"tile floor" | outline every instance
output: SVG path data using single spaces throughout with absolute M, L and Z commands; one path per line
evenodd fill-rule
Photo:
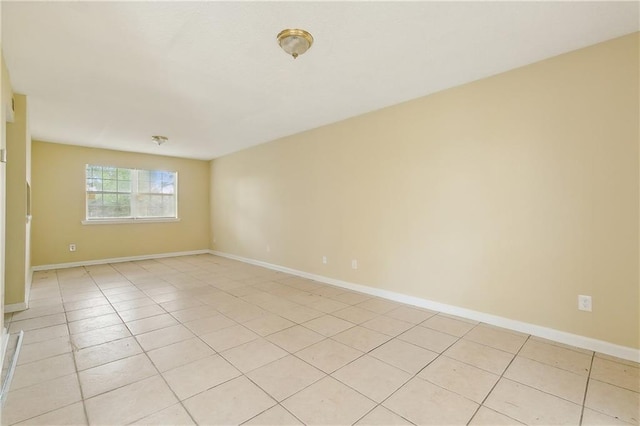
M 482 324 L 384 300 L 211 255 L 201 255 L 38 272 L 34 274 L 30 310 L 6 316 L 10 332 L 25 331 L 24 344 L 1 424 L 203 425 L 226 424 L 269 425 L 317 424 L 321 425 L 498 424 L 638 424 L 640 397 L 638 364 Z

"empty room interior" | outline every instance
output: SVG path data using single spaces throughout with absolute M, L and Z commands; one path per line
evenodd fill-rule
M 0 272 L 2 348 L 1 425 L 640 425 L 640 5 L 637 1 L 570 2 L 1 2 Z

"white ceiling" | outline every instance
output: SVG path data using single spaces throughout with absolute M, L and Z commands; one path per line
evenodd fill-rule
M 14 91 L 29 95 L 31 136 L 47 141 L 202 159 L 218 157 L 241 149 L 425 95 L 639 30 L 639 2 L 166 2 L 2 2 L 2 44 Z M 275 39 L 280 29 L 300 27 L 312 32 L 316 40 L 309 52 L 294 60 L 281 51 Z M 168 135 L 170 142 L 158 148 L 151 142 L 150 135 Z

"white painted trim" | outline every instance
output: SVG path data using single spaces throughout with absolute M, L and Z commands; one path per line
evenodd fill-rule
M 74 262 L 56 264 L 40 265 L 32 267 L 33 271 L 39 271 L 68 268 L 85 266 L 127 262 L 132 261 L 147 260 L 159 258 L 175 257 L 202 254 L 209 254 L 211 250 L 205 249 L 200 250 L 186 251 L 181 252 L 163 253 L 144 255 L 114 258 L 94 260 L 89 260 Z
M 158 223 L 179 222 L 182 220 L 179 218 L 127 218 L 125 219 L 101 219 L 83 220 L 81 221 L 82 225 L 103 225 L 126 224 Z
M 28 308 L 28 304 L 25 302 L 21 302 L 19 303 L 9 304 L 4 306 L 4 312 L 6 313 L 10 313 L 22 311 L 26 310 Z
M 520 321 L 442 303 L 407 295 L 391 291 L 348 282 L 332 278 L 301 271 L 286 267 L 210 249 L 211 254 L 227 258 L 310 279 L 343 288 L 403 303 L 465 318 L 543 338 L 565 344 L 594 351 L 624 359 L 640 363 L 640 349 L 623 346 L 600 340 Z

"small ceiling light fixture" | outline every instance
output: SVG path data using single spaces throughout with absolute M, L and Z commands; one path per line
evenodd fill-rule
M 277 34 L 277 40 L 281 48 L 288 54 L 296 58 L 307 51 L 312 45 L 314 40 L 312 35 L 307 31 L 300 29 L 286 29 Z
M 159 146 L 160 146 L 168 141 L 168 138 L 165 136 L 160 136 L 156 135 L 151 137 L 153 143 L 154 143 Z

